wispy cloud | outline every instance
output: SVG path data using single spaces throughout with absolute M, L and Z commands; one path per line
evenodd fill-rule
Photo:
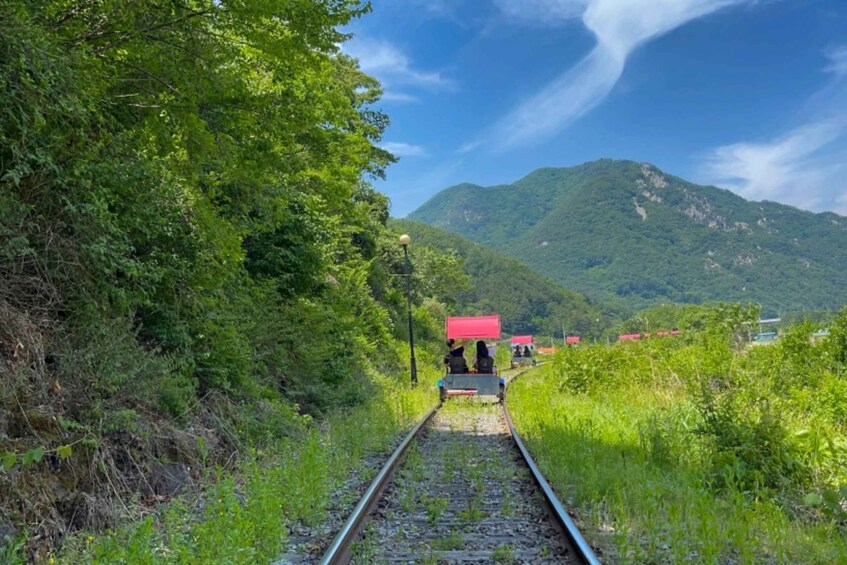
M 827 71 L 839 77 L 847 77 L 847 45 L 843 45 L 827 50 L 826 55 L 829 62 L 826 68 Z
M 374 76 L 379 79 L 385 90 L 383 101 L 404 102 L 411 102 L 418 101 L 417 97 L 402 90 L 406 88 L 421 88 L 438 89 L 453 88 L 454 83 L 437 71 L 426 71 L 414 67 L 409 57 L 401 50 L 390 42 L 362 37 L 357 37 L 342 46 L 345 53 L 359 60 L 360 68 L 365 72 Z
M 381 96 L 381 100 L 391 102 L 399 102 L 404 103 L 419 102 L 419 97 L 407 93 L 401 92 L 397 92 L 389 90 L 385 90 Z
M 827 152 L 837 140 L 847 136 L 847 117 L 842 116 L 800 126 L 774 139 L 761 142 L 747 142 L 731 144 L 716 148 L 709 153 L 704 169 L 706 177 L 715 183 L 730 189 L 746 198 L 756 200 L 774 200 L 813 210 L 831 208 L 832 200 L 826 196 L 833 189 L 847 189 L 842 162 Z
M 399 3 L 406 5 L 411 4 L 420 9 L 421 8 L 429 14 L 440 17 L 444 17 L 451 20 L 457 16 L 455 12 L 457 3 L 455 0 L 399 0 Z
M 720 146 L 709 151 L 701 168 L 701 176 L 704 180 L 732 190 L 746 198 L 757 200 L 768 199 L 815 211 L 830 210 L 847 216 L 847 46 L 828 50 L 824 53 L 829 64 L 824 69 L 833 75 L 826 85 L 810 98 L 814 111 L 800 124 L 767 140 L 747 141 Z
M 461 145 L 454 153 L 454 155 L 463 155 L 472 151 L 482 145 L 482 141 L 470 141 L 472 142 L 467 142 Z
M 498 122 L 485 137 L 496 140 L 501 149 L 540 140 L 559 131 L 598 105 L 609 93 L 621 77 L 629 55 L 639 46 L 688 22 L 732 5 L 756 2 L 752 0 L 526 0 L 520 1 L 494 0 L 506 15 L 542 22 L 561 21 L 580 16 L 583 23 L 596 37 L 596 45 L 587 56 L 541 91 L 523 102 Z
M 429 154 L 424 147 L 417 145 L 401 142 L 383 142 L 381 147 L 396 156 L 401 157 L 426 156 Z

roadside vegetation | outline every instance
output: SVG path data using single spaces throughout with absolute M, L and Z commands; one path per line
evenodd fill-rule
M 703 329 L 678 336 L 560 351 L 553 363 L 514 382 L 508 392 L 517 426 L 567 506 L 573 509 L 586 538 L 602 551 L 604 561 L 627 563 L 664 562 L 718 563 L 743 562 L 837 563 L 847 561 L 847 311 L 840 313 L 826 338 L 812 342 L 815 324 L 798 324 L 788 329 L 776 345 L 751 347 L 746 344 L 747 323 L 758 319 L 758 310 L 735 307 L 702 308 Z
M 376 377 L 374 381 L 373 396 L 353 409 L 335 414 L 317 423 L 306 417 L 293 418 L 289 425 L 290 437 L 277 441 L 261 450 L 249 450 L 233 472 L 210 470 L 206 488 L 193 496 L 182 497 L 112 532 L 101 535 L 76 535 L 54 563 L 161 563 L 165 564 L 212 563 L 252 564 L 272 562 L 286 552 L 288 528 L 298 524 L 314 526 L 327 520 L 328 507 L 342 499 L 354 505 L 359 491 L 350 488 L 348 481 L 355 474 L 357 484 L 367 484 L 379 468 L 366 462 L 369 457 L 387 452 L 401 435 L 435 403 L 432 386 L 413 389 L 398 385 L 392 380 Z
M 62 547 L 91 532 L 91 555 L 105 563 L 159 549 L 156 559 L 187 560 L 194 550 L 225 552 L 250 546 L 247 560 L 272 554 L 282 528 L 276 516 L 308 519 L 321 509 L 326 488 L 371 450 L 383 448 L 417 410 L 394 407 L 395 396 L 419 407 L 423 391 L 409 391 L 404 259 L 395 233 L 387 228 L 389 201 L 369 185 L 395 158 L 378 146 L 388 118 L 372 106 L 381 96 L 380 85 L 339 49 L 348 36 L 338 30 L 371 8 L 359 0 L 242 2 L 202 0 L 154 0 L 142 3 L 24 0 L 0 5 L 0 561 L 61 559 Z M 411 248 L 415 280 L 439 281 L 412 289 L 422 387 L 434 385 L 443 347 L 443 319 L 454 291 L 467 285 L 461 262 L 453 256 L 431 252 L 419 255 Z M 312 458 L 329 473 L 316 487 L 305 487 Z M 186 499 L 167 511 L 159 507 L 176 496 Z M 104 541 L 97 532 L 119 531 Z M 355 429 L 374 437 L 355 438 Z

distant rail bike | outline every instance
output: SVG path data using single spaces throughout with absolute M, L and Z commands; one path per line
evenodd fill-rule
M 535 357 L 535 346 L 532 335 L 513 335 L 510 341 L 511 360 L 510 364 L 511 368 L 521 367 L 530 365 L 535 366 L 537 363 Z

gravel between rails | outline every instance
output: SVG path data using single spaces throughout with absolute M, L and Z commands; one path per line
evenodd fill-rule
M 363 536 L 354 548 L 353 563 L 363 564 L 378 563 L 580 563 L 560 531 L 553 524 L 544 510 L 541 497 L 510 435 L 500 406 L 450 400 L 439 412 L 410 450 L 372 515 Z

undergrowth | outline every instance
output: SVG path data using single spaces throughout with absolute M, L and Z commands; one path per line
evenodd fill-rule
M 374 377 L 373 393 L 364 404 L 332 415 L 319 423 L 308 418 L 303 418 L 297 436 L 281 440 L 264 450 L 252 450 L 234 473 L 218 470 L 209 477 L 209 486 L 201 495 L 192 499 L 184 497 L 161 507 L 142 519 L 103 535 L 80 534 L 71 541 L 61 555 L 51 557 L 51 562 L 66 563 L 254 563 L 271 561 L 285 550 L 288 525 L 296 523 L 317 524 L 324 520 L 332 492 L 341 487 L 354 469 L 370 474 L 365 464 L 366 456 L 388 450 L 398 436 L 432 406 L 435 398 L 433 387 L 423 385 L 414 389 L 383 377 Z
M 847 562 L 847 522 L 844 511 L 847 488 L 847 397 L 842 393 L 847 376 L 841 332 L 847 324 L 847 312 L 834 323 L 828 340 L 810 342 L 813 326 L 801 325 L 789 330 L 777 346 L 749 348 L 728 338 L 732 333 L 711 325 L 707 331 L 681 339 L 662 339 L 565 351 L 551 365 L 512 384 L 509 399 L 519 430 L 526 437 L 543 470 L 579 518 L 586 538 L 620 562 L 756 563 L 761 562 L 821 563 Z

